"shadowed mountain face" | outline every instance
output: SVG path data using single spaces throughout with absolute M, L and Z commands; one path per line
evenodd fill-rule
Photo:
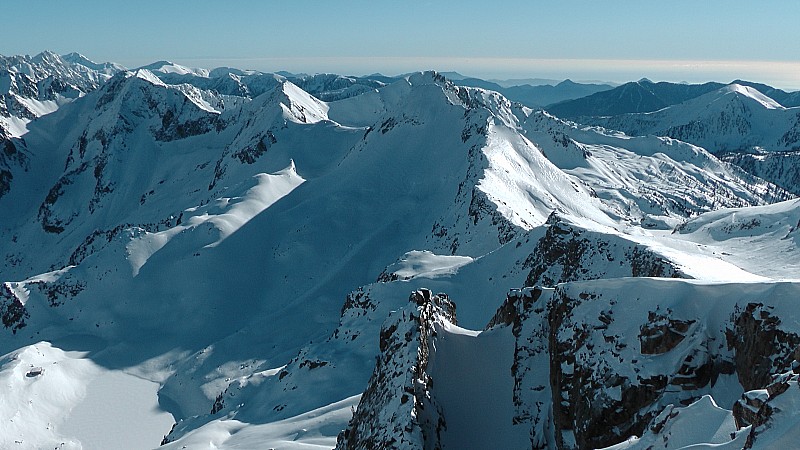
M 537 85 L 523 84 L 508 86 L 502 86 L 496 83 L 474 78 L 463 78 L 455 81 L 457 85 L 483 88 L 499 92 L 512 101 L 518 102 L 528 107 L 535 108 L 584 97 L 600 92 L 610 90 L 612 86 L 604 84 L 578 83 L 569 80 L 565 80 L 553 85 L 547 84 Z
M 610 90 L 597 93 L 584 97 L 547 106 L 548 111 L 560 117 L 568 119 L 585 116 L 610 116 L 629 113 L 642 113 L 655 111 L 699 96 L 718 89 L 725 85 L 718 83 L 707 83 L 699 85 L 688 85 L 663 82 L 655 83 L 645 79 L 636 82 L 629 82 Z
M 645 113 L 652 112 L 693 99 L 700 96 L 718 90 L 726 85 L 720 83 L 712 82 L 701 84 L 683 84 L 664 82 L 655 82 L 645 79 L 635 82 L 629 82 L 615 88 L 596 93 L 572 100 L 547 105 L 547 110 L 558 117 L 583 121 L 586 117 L 599 116 L 612 116 L 633 113 Z M 785 107 L 791 107 L 800 106 L 800 98 L 796 92 L 790 93 L 765 85 L 741 80 L 737 80 L 730 83 L 751 87 L 776 101 Z

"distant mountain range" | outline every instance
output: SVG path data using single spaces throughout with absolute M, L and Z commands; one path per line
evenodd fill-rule
M 475 87 L 492 90 L 500 93 L 510 100 L 518 102 L 526 106 L 534 108 L 564 101 L 583 97 L 600 92 L 610 90 L 614 86 L 603 84 L 588 84 L 576 83 L 570 80 L 565 80 L 553 85 L 546 84 L 533 86 L 527 84 L 504 87 L 499 84 L 475 78 L 465 78 L 454 81 L 457 85 Z
M 651 112 L 695 98 L 705 94 L 722 88 L 725 84 L 714 82 L 699 84 L 683 84 L 664 82 L 655 82 L 645 79 L 635 82 L 629 82 L 614 88 L 547 106 L 547 110 L 560 117 L 571 119 L 589 116 L 611 116 L 630 113 L 642 113 Z M 731 83 L 752 87 L 777 101 L 785 107 L 800 106 L 800 92 L 789 93 L 766 85 L 738 80 Z

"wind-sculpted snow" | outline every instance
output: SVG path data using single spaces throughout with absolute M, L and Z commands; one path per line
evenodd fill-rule
M 228 69 L 196 70 L 165 62 L 113 75 L 113 67 L 90 64 L 74 54 L 68 59 L 109 76 L 98 88 L 29 123 L 23 136 L 4 135 L 0 146 L 0 211 L 0 252 L 7 261 L 0 276 L 0 353 L 13 354 L 40 341 L 116 380 L 129 375 L 140 377 L 143 401 L 108 415 L 138 415 L 155 403 L 176 422 L 147 428 L 147 442 L 163 442 L 169 448 L 213 446 L 223 448 L 336 446 L 348 446 L 406 442 L 421 446 L 463 447 L 468 441 L 486 443 L 492 429 L 501 431 L 499 446 L 618 442 L 639 431 L 671 401 L 695 399 L 708 392 L 727 409 L 742 391 L 728 371 L 717 388 L 692 377 L 696 389 L 655 396 L 612 415 L 617 391 L 602 394 L 596 410 L 584 408 L 568 387 L 547 380 L 560 367 L 550 364 L 570 342 L 545 330 L 586 325 L 595 353 L 587 352 L 586 387 L 596 388 L 608 345 L 593 327 L 597 305 L 648 329 L 613 338 L 632 347 L 623 351 L 625 369 L 664 354 L 663 363 L 640 368 L 652 379 L 681 380 L 704 369 L 701 356 L 759 369 L 740 375 L 742 387 L 760 387 L 768 375 L 789 366 L 742 356 L 747 351 L 697 348 L 699 326 L 735 312 L 727 299 L 722 317 L 694 309 L 689 298 L 745 298 L 711 281 L 760 281 L 764 290 L 776 278 L 789 279 L 796 268 L 796 205 L 789 202 L 752 208 L 789 197 L 784 191 L 734 168 L 697 147 L 671 139 L 635 138 L 578 126 L 514 104 L 495 92 L 456 86 L 436 72 L 412 74 L 397 81 L 325 75 L 297 78 Z M 88 409 L 109 393 L 108 383 L 78 374 L 72 378 L 74 399 L 56 405 L 59 412 L 75 407 L 80 420 L 37 436 L 43 446 L 63 435 L 65 444 L 114 446 L 113 438 L 87 433 Z M 749 296 L 730 325 L 758 337 L 730 345 L 778 354 L 794 342 L 791 328 L 761 329 L 785 312 L 746 305 L 770 300 L 746 285 L 735 285 Z M 520 304 L 505 295 L 510 287 L 546 284 L 538 301 Z M 41 409 L 28 427 L 14 428 L 10 436 L 31 432 L 52 410 Z M 609 300 L 612 291 L 624 296 L 649 292 L 644 310 L 633 300 Z M 600 433 L 596 414 L 619 421 L 613 433 Z M 688 277 L 696 282 L 631 280 L 622 277 Z M 463 413 L 485 403 L 492 420 Z M 633 341 L 641 334 L 646 356 L 633 356 Z M 572 290 L 575 285 L 604 299 L 591 302 Z M 699 363 L 679 372 L 688 353 L 697 354 Z M 630 372 L 618 373 L 639 390 L 646 390 Z M 321 93 L 343 100 L 325 102 L 302 88 Z M 1 409 L 9 412 L 25 399 L 16 397 Z M 552 395 L 561 395 L 568 404 L 557 410 Z M 452 324 L 457 303 L 460 328 Z M 793 293 L 793 283 L 776 286 Z

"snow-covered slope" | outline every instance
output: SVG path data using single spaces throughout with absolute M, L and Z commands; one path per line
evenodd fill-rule
M 600 292 L 655 291 L 648 304 L 686 304 L 684 292 L 723 281 L 792 279 L 796 202 L 749 208 L 787 198 L 786 192 L 739 171 L 697 147 L 670 139 L 634 138 L 579 127 L 514 104 L 495 92 L 456 86 L 435 72 L 415 73 L 389 85 L 373 84 L 361 94 L 325 103 L 283 76 L 231 70 L 184 70 L 174 64 L 161 64 L 115 74 L 98 88 L 29 123 L 23 137 L 6 136 L 2 162 L 12 175 L 1 198 L 0 251 L 6 262 L 0 275 L 0 377 L 21 388 L 0 407 L 11 416 L 31 398 L 43 398 L 43 409 L 24 409 L 26 420 L 2 434 L 36 448 L 58 442 L 86 448 L 117 447 L 133 439 L 145 446 L 243 448 L 314 448 L 355 447 L 401 439 L 422 446 L 460 447 L 471 439 L 488 445 L 489 432 L 502 429 L 507 446 L 526 445 L 544 424 L 518 409 L 532 397 L 516 391 L 547 374 L 517 372 L 547 354 L 524 358 L 518 326 L 506 327 L 515 304 L 506 298 L 509 288 L 549 283 L 572 297 L 572 282 Z M 107 429 L 131 416 L 149 418 L 137 436 L 91 431 L 91 409 L 105 400 L 118 408 L 105 412 Z M 357 79 L 325 75 L 304 80 L 326 93 L 361 85 Z M 735 216 L 762 222 L 732 236 L 718 234 Z M 109 378 L 141 394 L 138 403 L 112 397 Z M 545 308 L 518 325 L 527 330 L 555 318 Z M 684 277 L 694 282 L 627 281 L 618 277 Z M 490 422 L 463 412 L 480 403 L 493 412 Z M 603 444 L 629 437 L 622 430 L 596 439 Z M 574 321 L 588 320 L 594 311 L 584 314 L 575 300 Z M 539 402 L 552 401 L 546 389 L 533 391 Z M 741 208 L 702 214 L 726 205 Z M 646 370 L 673 370 L 667 363 Z M 781 251 L 770 264 L 768 251 Z M 730 381 L 725 395 L 738 390 Z M 733 287 L 713 295 L 724 298 Z M 62 386 L 66 396 L 51 394 Z
M 785 108 L 775 101 L 751 87 L 732 84 L 691 100 L 650 113 L 617 115 L 604 118 L 583 118 L 582 122 L 622 131 L 630 135 L 649 135 L 668 136 L 698 145 L 715 154 L 746 150 L 756 147 L 769 151 L 791 150 L 800 144 L 796 130 L 800 115 L 800 108 Z
M 800 195 L 800 151 L 792 150 L 793 151 L 771 152 L 762 151 L 750 153 L 733 153 L 723 156 L 723 159 L 743 168 L 747 172 L 766 180 L 769 180 L 775 184 L 784 188 L 796 195 Z
M 177 419 L 205 416 L 231 380 L 266 371 L 273 374 L 264 392 L 283 391 L 274 369 L 286 364 L 306 342 L 322 339 L 335 329 L 341 303 L 350 291 L 373 280 L 400 255 L 418 249 L 480 257 L 540 222 L 555 208 L 612 223 L 586 189 L 579 189 L 482 102 L 482 92 L 459 90 L 434 74 L 416 74 L 381 93 L 383 106 L 369 127 L 351 127 L 328 120 L 328 107 L 287 81 L 238 107 L 219 113 L 141 70 L 116 76 L 99 90 L 33 123 L 26 139 L 33 169 L 14 180 L 1 205 L 16 221 L 5 224 L 3 252 L 8 260 L 3 307 L 9 333 L 1 344 L 8 352 L 44 332 L 56 346 L 88 331 L 106 348 L 98 362 L 116 370 L 122 358 L 127 366 L 148 362 L 146 378 L 162 383 L 162 402 Z M 275 410 L 249 402 L 236 416 L 251 421 L 282 420 L 356 395 L 364 384 L 337 385 L 328 396 L 287 394 L 286 407 Z M 508 166 L 543 172 L 562 187 L 550 194 L 544 184 L 507 171 Z M 267 348 L 240 345 L 243 334 L 266 344 Z M 197 310 L 218 312 L 226 317 L 192 314 Z M 507 210 L 495 210 L 504 201 Z
M 699 146 L 729 162 L 736 164 L 750 174 L 767 180 L 796 195 L 800 191 L 794 161 L 796 152 L 800 144 L 800 135 L 797 130 L 800 125 L 800 111 L 797 107 L 786 108 L 754 87 L 747 85 L 733 83 L 717 90 L 679 104 L 648 113 L 615 115 L 604 117 L 580 117 L 581 122 L 621 131 L 630 136 L 666 136 Z M 765 91 L 766 86 L 749 83 Z
M 537 143 L 548 158 L 561 169 L 591 186 L 593 190 L 618 216 L 640 221 L 643 226 L 653 228 L 674 227 L 685 216 L 722 207 L 757 205 L 788 199 L 793 195 L 784 190 L 751 175 L 736 166 L 721 161 L 701 148 L 675 139 L 650 136 L 633 137 L 596 127 L 582 127 L 570 122 L 565 122 L 544 111 L 534 111 L 522 108 L 519 113 L 522 118 L 522 128 L 528 138 Z

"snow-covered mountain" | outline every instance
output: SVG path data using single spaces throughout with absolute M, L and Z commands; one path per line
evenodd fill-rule
M 751 174 L 768 180 L 796 194 L 800 191 L 800 187 L 797 183 L 794 154 L 800 146 L 800 135 L 797 130 L 800 125 L 800 107 L 787 108 L 750 86 L 731 84 L 720 89 L 690 100 L 649 113 L 616 115 L 604 117 L 580 117 L 581 123 L 589 124 L 622 131 L 631 136 L 653 135 L 670 137 L 699 146 L 741 167 Z
M 123 69 L 121 66 L 109 63 L 97 64 L 77 53 L 61 56 L 48 51 L 32 56 L 0 56 L 0 128 L 9 136 L 19 136 L 25 133 L 27 123 L 36 118 L 54 111 L 60 106 L 95 89 L 113 75 Z
M 203 90 L 212 91 L 228 96 L 253 98 L 273 88 L 276 81 L 287 80 L 323 101 L 335 101 L 358 95 L 371 90 L 385 86 L 387 81 L 394 82 L 401 78 L 389 78 L 378 75 L 362 77 L 345 76 L 333 74 L 298 75 L 277 73 L 273 74 L 254 71 L 245 71 L 223 67 L 210 70 L 189 68 L 166 61 L 162 61 L 141 67 L 152 72 L 164 82 L 173 85 L 187 84 Z
M 548 106 L 548 111 L 564 118 L 575 118 L 589 116 L 604 116 L 634 113 L 652 112 L 696 97 L 721 88 L 724 84 L 712 82 L 694 85 L 663 82 L 655 83 L 647 79 L 642 79 L 635 82 L 629 82 L 611 89 L 574 99 L 565 101 Z
M 24 134 L 3 136 L 0 249 L 5 261 L 0 277 L 0 379 L 13 389 L 1 400 L 0 447 L 125 448 L 334 448 L 578 447 L 644 444 L 682 433 L 686 417 L 705 413 L 736 435 L 695 433 L 692 442 L 767 445 L 780 439 L 770 434 L 798 423 L 781 405 L 795 397 L 775 391 L 763 398 L 749 391 L 774 386 L 770 376 L 789 373 L 799 331 L 791 302 L 797 291 L 799 207 L 789 192 L 749 174 L 694 145 L 668 138 L 636 137 L 578 125 L 511 102 L 496 92 L 458 86 L 435 72 L 415 73 L 395 81 L 328 75 L 292 77 L 231 69 L 190 69 L 164 61 L 131 71 L 83 62 L 82 66 L 111 76 L 54 111 L 27 122 Z M 775 405 L 769 414 L 741 414 L 749 400 Z M 785 374 L 781 386 L 797 382 Z M 62 58 L 75 65 L 81 56 Z
M 626 83 L 614 88 L 564 101 L 547 106 L 548 111 L 560 117 L 582 121 L 585 117 L 602 116 L 611 116 L 624 114 L 652 112 L 693 99 L 700 96 L 724 88 L 725 84 L 714 82 L 699 84 L 692 84 L 661 82 L 654 83 L 646 78 L 638 81 Z M 775 100 L 780 104 L 786 107 L 800 106 L 800 95 L 796 92 L 787 92 L 767 85 L 740 80 L 736 80 L 730 83 L 751 88 Z
M 736 84 L 732 84 L 715 91 L 674 106 L 668 107 L 652 113 L 619 115 L 606 118 L 588 119 L 583 122 L 623 131 L 634 136 L 651 134 L 671 137 L 698 145 L 716 154 L 746 150 L 757 147 L 770 151 L 790 150 L 800 145 L 800 141 L 796 131 L 800 117 L 800 108 L 786 108 L 753 88 Z
M 791 151 L 768 152 L 761 150 L 757 152 L 733 153 L 721 156 L 724 159 L 742 168 L 747 172 L 766 180 L 770 180 L 777 185 L 784 187 L 795 195 L 800 195 L 800 151 L 795 150 Z
M 540 107 L 592 95 L 598 92 L 610 90 L 614 87 L 606 84 L 578 83 L 568 79 L 552 84 L 531 85 L 527 84 L 517 84 L 506 86 L 496 83 L 475 78 L 461 78 L 453 82 L 461 86 L 477 87 L 498 92 L 510 100 L 521 103 L 532 108 Z

